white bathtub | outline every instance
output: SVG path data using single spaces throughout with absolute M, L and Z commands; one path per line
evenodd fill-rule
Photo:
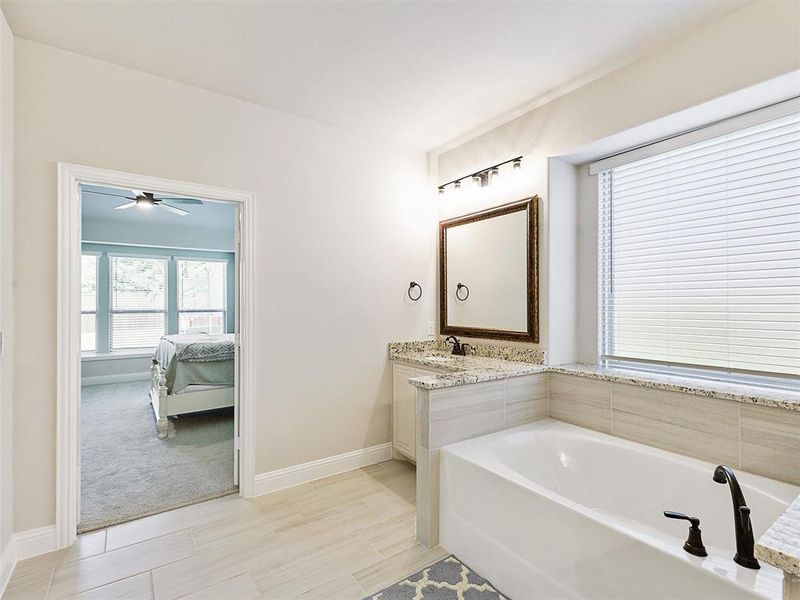
M 713 482 L 714 465 L 557 421 L 544 420 L 442 448 L 440 479 L 440 543 L 514 600 L 565 598 L 736 600 L 758 598 L 781 599 L 782 572 L 764 563 L 759 571 L 743 568 L 732 562 L 735 546 L 730 488 Z M 756 540 L 800 492 L 799 487 L 736 471 L 750 509 Z M 664 509 L 699 516 L 708 558 L 691 556 L 682 549 L 689 523 L 663 518 Z

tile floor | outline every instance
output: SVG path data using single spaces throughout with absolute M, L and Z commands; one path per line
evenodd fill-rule
M 82 535 L 73 547 L 19 562 L 2 600 L 120 599 L 151 600 L 281 600 L 304 599 L 346 600 L 363 598 L 447 555 L 442 548 L 426 549 L 415 540 L 415 473 L 412 465 L 398 461 L 389 461 L 249 500 L 232 495 Z

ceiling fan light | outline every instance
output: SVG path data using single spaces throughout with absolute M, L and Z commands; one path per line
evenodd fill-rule
M 145 209 L 149 209 L 153 207 L 155 203 L 152 198 L 143 197 L 136 200 L 138 207 Z

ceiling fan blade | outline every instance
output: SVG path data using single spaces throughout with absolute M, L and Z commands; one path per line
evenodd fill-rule
M 130 202 L 125 204 L 119 205 L 114 207 L 115 210 L 122 210 L 131 208 L 137 205 L 137 202 L 134 200 Z
M 90 190 L 84 190 L 83 193 L 86 194 L 101 195 L 118 198 L 123 198 L 131 200 L 136 200 L 133 198 L 128 195 L 116 194 L 105 192 L 101 192 Z
M 166 200 L 178 204 L 186 204 L 199 205 L 203 204 L 203 201 L 198 199 L 193 198 L 175 197 L 171 197 L 157 196 L 156 199 L 159 200 Z
M 170 205 L 159 201 L 156 205 L 164 208 L 175 214 L 180 216 L 184 216 L 191 214 L 187 211 Z

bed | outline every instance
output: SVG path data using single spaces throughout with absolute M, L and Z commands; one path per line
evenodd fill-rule
M 158 438 L 173 437 L 176 429 L 168 417 L 234 406 L 235 352 L 235 334 L 180 334 L 162 337 L 152 358 L 150 400 L 156 419 Z

